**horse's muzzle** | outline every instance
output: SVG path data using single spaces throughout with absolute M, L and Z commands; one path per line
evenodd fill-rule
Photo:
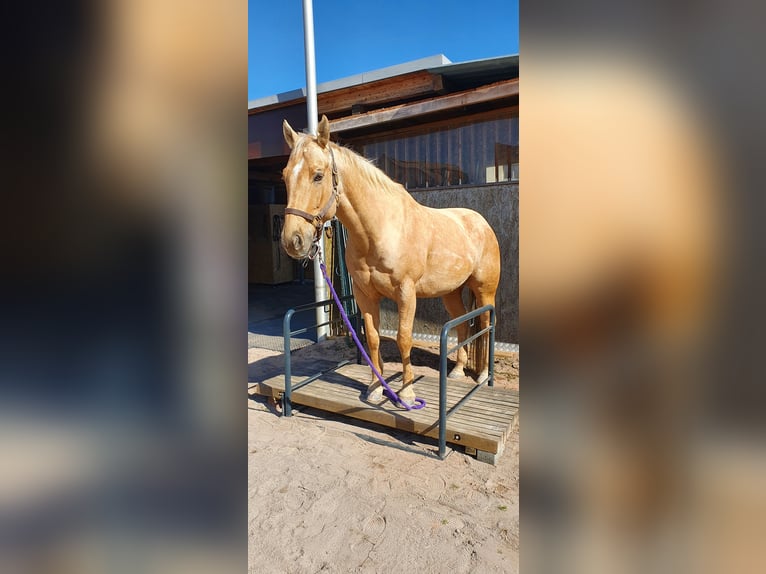
M 285 226 L 282 233 L 281 242 L 285 251 L 291 258 L 298 259 L 303 259 L 307 257 L 311 250 L 314 235 L 312 227 L 309 232 L 303 228 L 306 226 Z

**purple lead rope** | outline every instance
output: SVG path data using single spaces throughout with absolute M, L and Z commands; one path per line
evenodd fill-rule
M 359 340 L 355 331 L 351 325 L 350 321 L 328 276 L 324 262 L 320 260 L 320 267 L 324 277 L 345 324 L 362 355 L 385 390 L 386 396 L 393 402 L 402 406 L 407 410 L 413 410 L 422 409 L 426 404 L 424 399 L 420 398 L 415 398 L 415 404 L 409 405 L 400 399 L 397 394 L 393 391 L 373 364 L 370 358 Z

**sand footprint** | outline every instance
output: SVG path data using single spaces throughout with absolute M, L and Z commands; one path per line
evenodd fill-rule
M 447 488 L 447 484 L 445 478 L 439 475 L 433 474 L 426 474 L 413 483 L 408 485 L 411 492 L 414 492 L 424 499 L 429 500 L 437 500 Z
M 362 531 L 365 537 L 365 539 L 374 544 L 378 544 L 386 529 L 387 525 L 387 521 L 385 517 L 376 513 L 368 518 L 364 523 L 362 527 Z
M 316 493 L 307 489 L 301 485 L 297 485 L 283 491 L 280 489 L 280 493 L 284 494 L 284 504 L 287 509 L 291 511 L 296 511 L 302 508 L 304 511 L 310 509 L 316 497 Z

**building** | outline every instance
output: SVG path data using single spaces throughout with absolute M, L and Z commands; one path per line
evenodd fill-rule
M 334 140 L 375 161 L 391 178 L 404 185 L 418 202 L 433 207 L 467 207 L 482 213 L 496 232 L 500 244 L 503 266 L 496 304 L 498 317 L 497 341 L 518 345 L 518 184 L 519 179 L 518 120 L 518 55 L 452 64 L 445 56 L 439 55 L 318 85 L 318 112 L 329 117 Z M 283 268 L 285 256 L 275 241 L 279 208 L 265 206 L 286 204 L 286 191 L 280 175 L 290 153 L 282 137 L 282 119 L 286 119 L 298 132 L 307 126 L 304 90 L 298 90 L 251 101 L 248 113 L 249 201 L 251 210 L 251 258 L 260 270 L 268 263 L 279 264 L 280 277 L 270 276 L 267 281 L 291 280 L 295 268 Z M 449 317 L 438 300 L 419 300 L 414 332 L 433 337 Z M 385 301 L 381 315 L 383 331 L 396 329 L 395 304 Z

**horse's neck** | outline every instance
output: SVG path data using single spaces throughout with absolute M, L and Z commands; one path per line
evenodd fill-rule
M 365 160 L 344 150 L 339 169 L 339 176 L 342 183 L 342 192 L 337 215 L 348 231 L 350 241 L 366 250 L 379 244 L 386 233 L 387 228 L 401 219 L 408 195 L 401 197 L 375 189 L 376 184 L 364 175 L 364 170 L 357 163 Z

